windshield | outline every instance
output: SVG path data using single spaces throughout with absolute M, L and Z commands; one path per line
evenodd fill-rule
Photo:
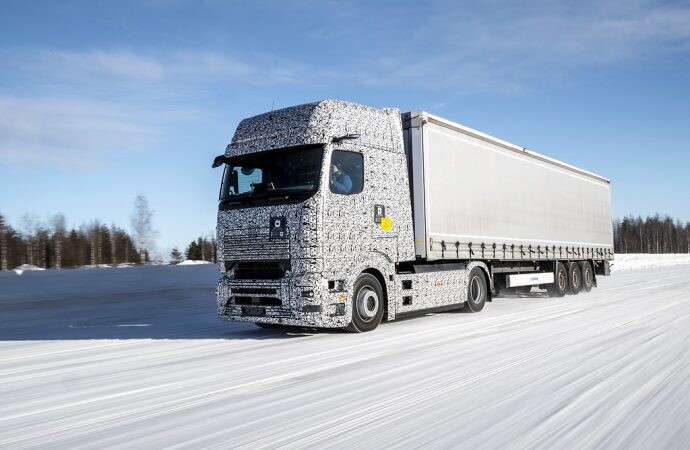
M 323 145 L 310 145 L 266 151 L 230 158 L 226 163 L 220 195 L 221 208 L 256 206 L 274 203 L 279 203 L 303 201 L 318 190 L 323 154 Z

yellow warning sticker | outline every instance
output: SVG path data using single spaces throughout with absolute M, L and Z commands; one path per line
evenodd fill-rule
M 380 223 L 380 227 L 382 231 L 391 231 L 392 227 L 392 221 L 391 219 L 387 217 L 382 217 Z

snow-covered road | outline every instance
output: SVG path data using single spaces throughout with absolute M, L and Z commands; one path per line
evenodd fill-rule
M 458 312 L 426 315 L 383 325 L 374 332 L 360 335 L 341 332 L 284 332 L 259 329 L 253 325 L 221 322 L 215 317 L 214 284 L 217 273 L 214 266 L 159 267 L 0 274 L 0 448 L 50 447 L 63 448 L 236 447 L 447 447 L 461 444 L 472 447 L 602 448 L 690 448 L 690 265 L 617 273 L 601 280 L 592 293 L 555 299 L 539 294 L 497 299 L 478 314 Z

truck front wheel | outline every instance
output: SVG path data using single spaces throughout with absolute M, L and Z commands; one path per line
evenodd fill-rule
M 467 291 L 467 300 L 465 304 L 466 309 L 472 312 L 478 312 L 482 310 L 485 304 L 487 296 L 487 285 L 486 280 L 482 271 L 479 267 L 475 267 L 469 272 Z
M 384 305 L 384 297 L 382 288 L 377 278 L 370 274 L 362 273 L 357 279 L 354 285 L 352 303 L 352 319 L 346 330 L 353 332 L 365 332 L 374 330 L 382 320 Z

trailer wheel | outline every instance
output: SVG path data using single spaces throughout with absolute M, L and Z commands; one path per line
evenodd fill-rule
M 551 297 L 563 297 L 566 293 L 568 289 L 568 273 L 565 266 L 561 261 L 556 264 L 556 269 L 554 275 L 554 283 L 547 285 L 547 291 Z
M 467 291 L 467 300 L 465 303 L 465 308 L 472 312 L 478 312 L 482 310 L 485 304 L 487 296 L 487 285 L 486 280 L 482 271 L 479 267 L 475 267 L 469 272 Z
M 374 330 L 382 320 L 385 299 L 382 288 L 378 280 L 372 274 L 363 273 L 357 279 L 354 285 L 352 303 L 352 319 L 346 330 L 353 332 L 365 332 Z
M 583 261 L 581 264 L 582 284 L 582 290 L 585 292 L 590 292 L 593 286 L 594 282 L 594 275 L 591 264 L 587 261 Z
M 579 263 L 575 262 L 568 263 L 568 287 L 569 285 L 568 293 L 574 295 L 578 294 L 582 287 L 582 272 Z

